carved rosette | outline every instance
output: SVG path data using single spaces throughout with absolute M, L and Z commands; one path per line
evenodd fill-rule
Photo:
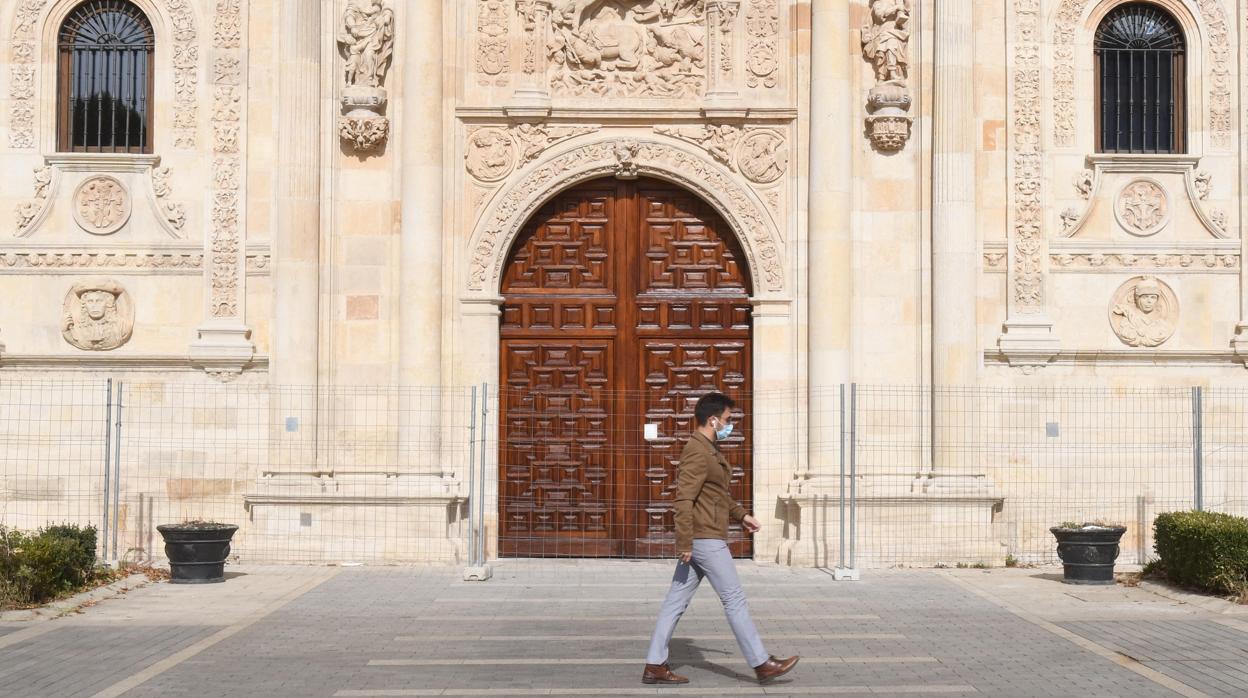
M 1119 287 L 1111 300 L 1109 310 L 1109 324 L 1119 339 L 1128 346 L 1149 348 L 1160 346 L 1172 337 L 1177 327 L 1179 314 L 1179 306 L 1176 294 L 1166 283 L 1153 276 L 1139 276 L 1129 280 Z
M 134 326 L 134 305 L 128 292 L 118 282 L 108 279 L 92 279 L 75 284 L 66 295 L 63 306 L 62 319 L 62 336 L 71 346 L 88 351 L 107 351 L 119 348 L 131 339 Z
M 908 0 L 871 0 L 868 20 L 861 32 L 863 56 L 872 66 L 876 82 L 869 92 L 867 106 L 869 114 L 866 118 L 868 137 L 879 152 L 895 152 L 903 149 L 910 137 L 913 118 L 908 113 L 913 102 L 908 84 L 909 46 L 911 31 L 911 13 Z
M 114 177 L 105 175 L 97 175 L 88 178 L 82 182 L 75 192 L 72 199 L 74 217 L 79 226 L 88 233 L 95 235 L 110 235 L 120 229 L 129 219 L 132 208 L 131 196 L 122 183 Z
M 376 0 L 348 0 L 337 41 L 344 57 L 344 84 L 341 97 L 343 112 L 338 124 L 339 137 L 348 143 L 354 151 L 366 153 L 378 149 L 388 138 L 391 124 L 385 114 L 388 97 L 384 85 L 393 53 L 395 22 L 394 13 L 389 3 Z

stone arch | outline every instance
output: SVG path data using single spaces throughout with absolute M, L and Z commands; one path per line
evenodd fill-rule
M 524 170 L 497 193 L 472 234 L 465 286 L 470 297 L 497 296 L 507 255 L 518 233 L 538 208 L 555 194 L 584 181 L 611 175 L 644 175 L 672 182 L 703 198 L 727 222 L 745 252 L 755 296 L 778 296 L 787 289 L 782 240 L 762 202 L 744 185 L 705 156 L 657 137 L 620 137 L 576 145 L 556 152 Z
M 1222 0 L 1142 0 L 1168 11 L 1182 26 L 1188 45 L 1187 77 L 1189 152 L 1198 153 L 1203 142 L 1217 150 L 1229 150 L 1232 142 L 1233 111 L 1231 70 L 1234 57 L 1230 40 L 1230 24 Z M 1052 57 L 1052 74 L 1053 144 L 1059 148 L 1072 148 L 1086 142 L 1092 130 L 1085 127 L 1092 115 L 1079 107 L 1079 95 L 1088 93 L 1081 86 L 1081 77 L 1091 65 L 1093 36 L 1099 23 L 1110 10 L 1130 0 L 1061 0 L 1051 17 Z
M 64 20 L 82 0 L 26 0 L 16 4 L 11 35 L 11 56 L 14 84 L 10 91 L 10 146 L 16 149 L 34 149 L 55 150 L 55 110 L 56 70 L 57 35 Z M 158 146 L 163 145 L 162 134 L 166 134 L 168 145 L 183 148 L 193 148 L 198 142 L 198 86 L 201 67 L 198 22 L 191 0 L 129 0 L 147 15 L 156 37 L 157 102 L 166 101 L 172 105 L 168 125 L 158 123 L 154 135 Z

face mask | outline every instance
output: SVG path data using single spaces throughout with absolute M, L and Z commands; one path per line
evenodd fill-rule
M 730 423 L 716 430 L 715 434 L 717 440 L 722 441 L 727 439 L 732 433 L 734 425 Z

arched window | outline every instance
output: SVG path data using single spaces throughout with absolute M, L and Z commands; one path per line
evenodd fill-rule
M 154 59 L 154 35 L 151 23 L 141 10 L 126 0 L 90 0 L 77 6 L 66 19 L 59 32 L 58 151 L 70 152 L 150 153 Z
M 1180 153 L 1185 151 L 1184 107 L 1185 103 L 1184 37 L 1178 22 L 1167 11 L 1148 3 L 1139 2 L 1120 5 L 1108 14 L 1097 29 L 1095 40 L 1099 151 L 1109 153 Z

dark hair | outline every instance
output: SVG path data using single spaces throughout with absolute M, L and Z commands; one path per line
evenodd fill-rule
M 695 408 L 695 417 L 698 426 L 704 426 L 711 417 L 721 415 L 725 409 L 731 409 L 736 405 L 735 401 L 720 392 L 711 392 L 701 397 L 697 402 Z

